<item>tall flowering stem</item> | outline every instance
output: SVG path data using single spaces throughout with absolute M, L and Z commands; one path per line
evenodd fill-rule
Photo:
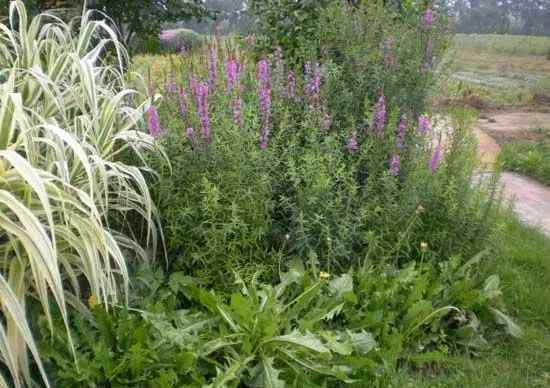
M 441 146 L 439 142 L 436 146 L 429 164 L 429 167 L 432 174 L 436 172 L 438 169 L 440 165 L 441 161 Z
M 431 130 L 431 122 L 430 118 L 426 115 L 423 115 L 419 117 L 418 124 L 418 129 L 420 133 L 420 134 L 425 135 Z
M 407 119 L 405 115 L 402 115 L 399 122 L 397 130 L 396 139 L 396 147 L 399 149 L 403 149 L 405 141 L 406 133 L 408 124 Z
M 423 16 L 423 23 L 424 29 L 428 31 L 432 29 L 434 21 L 434 16 L 433 11 L 431 7 L 428 7 L 425 12 Z
M 399 155 L 396 154 L 391 157 L 389 164 L 389 173 L 391 176 L 395 176 L 399 175 L 400 170 L 401 166 L 401 160 Z
M 257 73 L 257 77 L 259 85 L 260 112 L 261 122 L 260 148 L 265 151 L 268 146 L 270 129 L 271 99 L 271 76 L 269 60 L 263 59 L 258 64 Z
M 149 133 L 151 136 L 155 137 L 159 136 L 161 132 L 159 115 L 157 110 L 155 106 L 151 105 L 147 111 L 146 114 Z
M 212 141 L 211 140 L 211 133 L 209 111 L 208 98 L 209 92 L 209 88 L 208 84 L 201 82 L 196 83 L 195 95 L 199 120 L 201 124 L 201 137 L 208 142 Z
M 305 90 L 305 94 L 307 95 L 312 106 L 316 105 L 319 100 L 320 96 L 321 78 L 321 69 L 319 63 L 315 63 L 313 66 L 308 62 L 305 66 L 305 70 L 307 82 Z
M 383 136 L 386 124 L 387 117 L 386 102 L 384 94 L 382 94 L 379 99 L 375 107 L 375 111 L 374 118 L 373 127 L 376 133 L 379 137 Z
M 231 59 L 226 62 L 225 68 L 226 74 L 226 84 L 227 94 L 230 94 L 233 90 L 237 83 L 239 75 L 239 71 L 240 63 L 235 59 Z
M 208 84 L 210 88 L 214 88 L 217 82 L 217 49 L 215 45 L 211 45 L 209 49 L 208 64 L 209 75 Z

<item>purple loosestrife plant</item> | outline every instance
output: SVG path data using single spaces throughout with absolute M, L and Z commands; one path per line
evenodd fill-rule
M 423 22 L 424 28 L 428 31 L 432 29 L 434 21 L 434 16 L 433 11 L 431 7 L 428 7 L 425 12 L 423 16 Z
M 406 116 L 403 114 L 400 119 L 398 126 L 396 137 L 396 147 L 399 149 L 403 149 L 405 142 L 406 133 L 408 124 Z
M 387 116 L 386 106 L 386 102 L 384 94 L 382 94 L 379 99 L 375 107 L 375 111 L 374 118 L 373 127 L 376 133 L 379 137 L 383 137 L 386 124 Z
M 359 145 L 357 139 L 357 134 L 355 130 L 351 131 L 348 137 L 346 146 L 347 150 L 351 153 L 356 153 L 359 149 Z
M 146 113 L 149 133 L 151 136 L 155 137 L 159 136 L 161 132 L 160 125 L 159 115 L 157 110 L 155 106 L 151 105 L 147 111 Z
M 235 59 L 231 59 L 226 62 L 225 70 L 226 72 L 226 84 L 227 94 L 230 94 L 237 85 L 239 74 L 239 70 L 240 66 L 239 62 Z
M 197 109 L 201 126 L 201 136 L 205 141 L 210 142 L 211 140 L 211 133 L 209 111 L 208 99 L 209 91 L 208 83 L 198 82 L 196 86 L 196 97 Z
M 418 124 L 418 129 L 420 133 L 420 134 L 425 135 L 431 130 L 431 122 L 430 118 L 426 115 L 423 115 L 419 117 Z
M 258 62 L 257 76 L 259 87 L 260 110 L 261 124 L 260 147 L 262 150 L 266 150 L 268 146 L 270 127 L 271 102 L 271 82 L 270 65 L 268 60 L 263 59 Z
M 392 176 L 398 176 L 400 171 L 401 165 L 401 160 L 399 155 L 395 154 L 390 158 L 389 167 L 389 174 Z
M 214 88 L 217 82 L 217 49 L 215 45 L 211 45 L 209 49 L 208 64 L 209 77 L 208 82 L 209 87 L 212 89 Z
M 319 63 L 314 63 L 313 68 L 309 62 L 305 65 L 307 83 L 306 87 L 305 92 L 309 99 L 310 105 L 314 106 L 318 102 L 320 93 L 321 81 L 321 69 Z
M 432 174 L 436 172 L 438 169 L 440 165 L 441 161 L 441 146 L 439 142 L 436 146 L 429 164 L 429 167 Z

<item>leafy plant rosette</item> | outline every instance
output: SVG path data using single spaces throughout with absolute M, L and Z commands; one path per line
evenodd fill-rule
M 512 336 L 521 337 L 521 329 L 505 314 L 497 277 L 492 276 L 485 280 L 477 276 L 482 254 L 463 264 L 457 257 L 442 263 L 439 269 L 423 264 L 411 264 L 402 270 L 369 266 L 338 276 L 304 269 L 299 263 L 292 264 L 275 285 L 261 284 L 255 277 L 247 284 L 236 274 L 236 292 L 222 294 L 202 288 L 198 280 L 179 273 L 173 273 L 165 284 L 162 274 L 147 269 L 138 276 L 144 298 L 139 298 L 147 310 L 116 310 L 109 314 L 102 309 L 94 309 L 95 323 L 81 316 L 76 321 L 77 369 L 67 355 L 63 329 L 52 338 L 45 326 L 41 350 L 58 386 L 70 386 L 78 381 L 119 386 L 155 381 L 162 387 L 182 386 L 235 387 L 333 386 L 383 381 L 404 365 L 419 367 L 438 364 L 451 354 L 465 351 L 477 353 L 487 345 L 484 336 L 493 325 L 501 326 Z

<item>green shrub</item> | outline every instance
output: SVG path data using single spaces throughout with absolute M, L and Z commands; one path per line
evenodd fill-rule
M 367 101 L 360 111 L 351 112 L 343 121 L 327 120 L 335 117 L 328 101 L 333 91 L 332 64 L 319 65 L 320 89 L 317 96 L 310 96 L 308 90 L 314 86 L 317 64 L 309 63 L 305 76 L 294 70 L 298 92 L 296 98 L 289 98 L 286 93 L 288 73 L 293 69 L 283 64 L 276 56 L 272 59 L 270 137 L 266 151 L 259 148 L 262 117 L 254 66 L 245 51 L 219 51 L 225 56 L 217 59 L 218 73 L 217 84 L 209 88 L 211 140 L 201 139 L 201 123 L 194 94 L 187 86 L 187 79 L 207 79 L 210 73 L 203 63 L 210 61 L 197 53 L 181 64 L 166 64 L 162 71 L 167 75 L 167 94 L 160 112 L 164 133 L 160 138 L 172 166 L 157 167 L 161 172 L 160 181 L 152 186 L 163 222 L 172 269 L 187 269 L 219 285 L 225 284 L 229 274 L 236 268 L 249 275 L 262 267 L 267 278 L 284 259 L 296 255 L 305 261 L 318 261 L 325 269 L 354 267 L 367 254 L 386 260 L 405 262 L 418 258 L 420 243 L 428 241 L 436 259 L 458 253 L 470 255 L 482 248 L 494 229 L 493 215 L 497 209 L 495 182 L 474 182 L 475 158 L 475 139 L 470 130 L 473 115 L 467 112 L 453 112 L 455 130 L 442 134 L 447 140 L 441 151 L 441 162 L 433 172 L 430 166 L 438 140 L 431 141 L 441 135 L 422 133 L 406 104 L 402 107 L 398 98 L 387 99 L 384 110 L 387 117 L 382 133 L 376 134 L 373 124 L 376 116 L 376 105 Z M 226 91 L 223 64 L 232 58 L 240 58 L 246 66 L 239 93 Z M 237 97 L 243 101 L 242 126 L 235 125 L 232 108 Z M 177 87 L 187 90 L 186 113 L 181 115 Z M 354 152 L 345 148 L 352 130 L 357 133 L 358 151 Z M 401 160 L 399 171 L 392 176 L 389 162 L 396 154 Z M 404 126 L 403 140 L 397 140 L 399 124 L 404 115 L 411 117 Z M 194 128 L 194 140 L 185 134 L 188 128 Z M 354 125 L 357 116 L 368 126 Z
M 550 144 L 543 142 L 535 143 L 521 142 L 504 144 L 499 157 L 502 163 L 504 169 L 515 171 L 534 178 L 545 184 L 550 184 Z

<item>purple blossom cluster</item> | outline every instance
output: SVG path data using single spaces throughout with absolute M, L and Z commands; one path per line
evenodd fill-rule
M 146 113 L 149 133 L 151 136 L 155 137 L 159 136 L 161 132 L 159 115 L 157 109 L 154 105 L 151 105 L 148 109 Z
M 199 120 L 201 124 L 201 137 L 209 143 L 211 139 L 211 132 L 209 112 L 208 98 L 209 92 L 209 87 L 207 83 L 200 82 L 196 82 L 195 89 L 195 95 Z
M 398 176 L 400 171 L 401 165 L 401 160 L 399 155 L 395 154 L 390 158 L 389 167 L 389 174 L 392 176 Z
M 426 115 L 423 115 L 419 117 L 418 122 L 418 128 L 419 132 L 423 135 L 426 135 L 431 129 L 431 122 L 430 118 Z
M 374 118 L 373 123 L 373 127 L 376 133 L 379 137 L 383 136 L 386 124 L 387 116 L 386 106 L 386 102 L 384 94 L 382 94 L 379 99 L 375 107 Z
M 225 68 L 226 74 L 226 86 L 227 92 L 229 95 L 238 84 L 240 66 L 239 62 L 235 59 L 231 59 L 226 62 Z
M 434 20 L 434 16 L 433 11 L 431 7 L 428 7 L 425 12 L 423 16 L 423 24 L 425 29 L 427 30 L 431 30 L 433 26 Z
M 272 98 L 271 93 L 271 78 L 270 65 L 268 59 L 263 59 L 259 61 L 257 71 L 257 77 L 259 85 L 260 110 L 261 124 L 260 148 L 265 151 L 268 146 L 270 127 L 270 119 Z
M 399 149 L 403 149 L 405 141 L 406 133 L 408 124 L 407 119 L 405 115 L 402 115 L 399 122 L 397 130 L 396 139 L 396 147 Z
M 305 90 L 305 93 L 308 97 L 311 105 L 315 105 L 318 101 L 320 96 L 321 78 L 321 68 L 318 62 L 312 66 L 310 62 L 307 62 L 305 66 L 305 73 L 307 82 Z

